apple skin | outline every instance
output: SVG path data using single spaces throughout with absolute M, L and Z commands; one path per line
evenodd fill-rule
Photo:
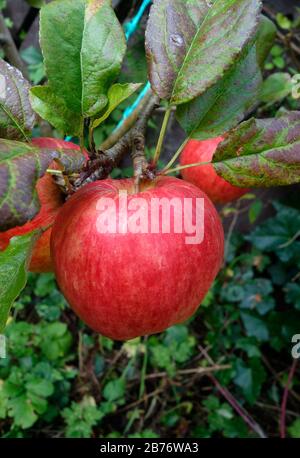
M 217 204 L 225 204 L 238 199 L 247 193 L 249 189 L 237 187 L 232 185 L 217 174 L 212 164 L 205 165 L 181 170 L 181 172 L 183 179 L 197 186 L 205 192 L 212 201 Z M 181 166 L 202 162 L 209 162 L 211 161 L 219 143 L 223 141 L 225 137 L 217 137 L 215 138 L 202 141 L 192 140 L 188 142 L 181 155 L 180 162 Z
M 88 184 L 69 199 L 61 210 L 53 227 L 51 239 L 51 251 L 56 276 L 60 289 L 75 312 L 87 325 L 97 332 L 112 339 L 124 341 L 140 336 L 161 332 L 171 326 L 186 320 L 194 314 L 211 286 L 222 264 L 224 248 L 224 233 L 217 211 L 206 195 L 198 188 L 191 184 L 175 178 L 167 177 L 160 177 L 134 195 L 134 179 L 120 180 L 109 179 Z M 195 215 L 195 198 L 203 198 L 205 213 L 205 233 L 203 242 L 199 244 L 187 245 L 185 233 L 162 233 L 161 227 L 159 233 L 135 234 L 127 230 L 126 234 L 114 233 L 103 233 L 96 228 L 99 211 L 96 207 L 100 197 L 109 197 L 114 199 L 117 204 L 117 221 L 122 216 L 119 206 L 119 190 L 126 190 L 128 194 L 128 202 L 137 197 L 142 197 L 149 203 L 152 198 L 179 198 L 182 202 L 184 198 L 193 198 L 193 219 Z M 173 226 L 174 215 L 171 211 L 171 229 Z M 164 213 L 160 212 L 160 224 Z M 150 222 L 150 208 L 147 215 Z
M 6 249 L 12 237 L 17 236 L 24 235 L 38 228 L 46 228 L 50 225 L 52 225 L 59 210 L 64 203 L 64 198 L 61 192 L 49 174 L 46 174 L 38 180 L 36 187 L 41 206 L 39 212 L 32 220 L 21 226 L 16 227 L 4 232 L 0 232 L 0 250 Z M 53 265 L 50 254 L 50 244 L 51 228 L 47 228 L 36 242 L 33 251 L 29 267 L 30 272 L 42 273 L 53 271 Z M 32 144 L 44 148 L 60 148 L 80 150 L 79 146 L 73 143 L 58 139 L 42 137 L 44 138 L 36 138 L 32 139 Z M 50 164 L 49 168 L 57 169 L 59 167 L 55 161 Z

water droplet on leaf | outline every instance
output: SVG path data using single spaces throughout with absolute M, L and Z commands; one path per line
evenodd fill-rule
M 170 38 L 170 40 L 171 40 L 174 45 L 175 43 L 175 45 L 180 47 L 181 46 L 184 44 L 184 41 L 182 36 L 178 34 L 172 34 Z

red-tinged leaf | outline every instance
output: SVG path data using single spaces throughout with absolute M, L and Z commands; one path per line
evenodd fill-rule
M 153 90 L 162 98 L 167 100 L 176 105 L 185 103 L 204 93 L 221 79 L 225 73 L 241 55 L 245 47 L 255 35 L 259 22 L 261 4 L 260 0 L 217 0 L 210 2 L 203 0 L 192 0 L 188 2 L 184 0 L 155 0 L 150 13 L 146 34 L 146 48 L 149 66 L 149 74 Z
M 36 121 L 36 117 L 29 100 L 29 93 L 30 85 L 26 79 L 22 76 L 21 72 L 4 61 L 5 60 L 0 59 L 0 137 L 2 137 L 15 140 L 26 139 L 30 133 Z
M 267 119 L 251 119 L 243 123 L 228 134 L 226 140 L 219 145 L 213 159 L 213 165 L 218 174 L 233 185 L 244 187 L 268 187 L 293 184 L 300 182 L 300 112 L 288 112 L 277 118 Z
M 19 142 L 1 139 L 0 142 L 0 230 L 5 231 L 16 226 L 22 225 L 33 218 L 39 210 L 39 203 L 37 193 L 35 188 L 37 180 L 44 175 L 51 162 L 55 160 L 59 161 L 65 169 L 66 173 L 71 173 L 80 169 L 84 162 L 84 157 L 79 150 L 75 150 L 55 149 L 39 148 L 32 145 Z

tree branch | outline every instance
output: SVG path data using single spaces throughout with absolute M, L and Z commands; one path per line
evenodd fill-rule
M 159 99 L 157 96 L 153 96 L 148 102 L 143 113 L 140 116 L 135 126 L 131 129 L 130 134 L 132 141 L 132 150 L 131 155 L 133 162 L 134 173 L 135 181 L 135 192 L 139 192 L 139 186 L 141 179 L 146 178 L 150 179 L 154 179 L 155 175 L 145 156 L 145 137 L 147 126 L 148 121 L 151 116 L 153 111 L 159 104 Z
M 155 176 L 151 169 L 145 157 L 145 134 L 148 121 L 153 111 L 159 102 L 159 98 L 153 95 L 152 90 L 143 104 L 144 112 L 139 111 L 139 115 L 136 119 L 136 125 L 133 127 L 111 147 L 106 150 L 98 150 L 86 165 L 80 175 L 73 184 L 75 190 L 88 183 L 98 180 L 105 179 L 119 163 L 125 155 L 132 153 L 132 157 L 134 162 L 135 176 L 137 180 L 137 185 L 143 176 L 152 180 Z

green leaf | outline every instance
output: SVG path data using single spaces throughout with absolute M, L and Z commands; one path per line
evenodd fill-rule
M 246 236 L 246 240 L 250 241 L 257 249 L 266 252 L 276 253 L 276 256 L 283 262 L 290 262 L 292 261 L 296 263 L 300 261 L 300 243 L 298 238 L 300 223 L 300 214 L 298 210 L 275 202 L 273 204 L 278 214 L 274 217 L 269 219 L 262 224 L 256 227 L 254 231 L 250 235 Z
M 85 396 L 81 402 L 79 403 L 72 402 L 71 407 L 63 409 L 62 415 L 65 420 L 67 426 L 66 429 L 66 437 L 71 438 L 87 438 L 91 437 L 92 433 L 92 428 L 102 419 L 105 414 L 98 408 L 95 402 L 94 398 Z
M 64 100 L 55 95 L 51 88 L 46 86 L 34 86 L 30 92 L 30 98 L 33 109 L 44 119 L 46 120 L 56 128 L 65 134 L 69 135 L 80 136 L 81 125 L 83 121 L 81 116 L 67 108 Z
M 34 240 L 34 236 L 32 233 L 19 237 L 14 237 L 5 251 L 0 252 L 0 335 L 4 331 L 11 307 L 18 296 L 25 286 L 27 279 L 27 266 Z
M 297 418 L 288 429 L 289 435 L 293 438 L 300 438 L 300 418 Z
M 56 322 L 48 325 L 43 329 L 43 333 L 41 343 L 41 348 L 44 354 L 48 359 L 52 361 L 56 360 L 65 356 L 69 350 L 72 343 L 72 336 L 64 323 Z
M 188 2 L 184 0 L 156 0 L 152 6 L 146 32 L 146 48 L 149 66 L 150 81 L 153 89 L 161 98 L 170 100 L 171 104 L 179 104 L 187 102 L 200 95 L 219 81 L 227 71 L 241 55 L 244 48 L 254 36 L 257 30 L 261 4 L 259 0 L 215 0 L 212 5 L 204 0 L 192 0 Z
M 29 100 L 29 92 L 30 86 L 27 80 L 22 76 L 21 72 L 4 61 L 5 60 L 0 59 L 0 136 L 9 139 L 27 139 L 36 121 L 36 117 Z
M 272 104 L 282 101 L 285 98 L 290 94 L 293 88 L 292 76 L 288 73 L 277 72 L 272 74 L 265 80 L 261 89 L 260 95 L 260 99 L 263 103 Z
M 44 379 L 39 379 L 35 378 L 27 383 L 26 385 L 26 389 L 32 393 L 38 396 L 45 397 L 45 398 L 50 396 L 53 394 L 54 388 L 53 384 L 49 381 Z
M 9 411 L 9 415 L 14 418 L 14 424 L 24 429 L 30 428 L 34 424 L 38 418 L 34 411 L 34 409 L 29 399 L 26 398 L 26 396 L 19 396 L 21 397 L 14 398 L 9 400 L 8 405 Z
M 300 182 L 300 112 L 287 112 L 278 118 L 264 119 L 257 119 L 253 118 L 241 124 L 227 135 L 227 139 L 219 145 L 213 159 L 213 165 L 218 175 L 234 185 L 242 187 L 267 187 L 294 184 Z
M 281 13 L 277 13 L 276 18 L 276 20 L 278 24 L 282 29 L 286 30 L 290 30 L 292 27 L 292 23 L 289 19 L 289 18 L 285 16 L 285 15 Z
M 108 104 L 100 118 L 96 119 L 93 123 L 93 128 L 97 127 L 107 119 L 115 108 L 134 93 L 142 84 L 127 83 L 129 84 L 118 84 L 111 86 L 108 92 Z
M 288 283 L 286 286 L 286 301 L 289 305 L 290 304 L 295 307 L 295 309 L 300 311 L 300 285 L 296 283 Z
M 267 327 L 264 321 L 254 315 L 247 312 L 243 312 L 242 314 L 241 312 L 241 317 L 246 330 L 248 336 L 251 337 L 255 337 L 260 341 L 267 341 L 269 338 L 269 332 Z
M 238 360 L 236 366 L 236 375 L 234 381 L 236 385 L 240 387 L 246 399 L 249 403 L 254 404 L 258 397 L 260 393 L 262 385 L 266 378 L 266 374 L 264 369 L 260 362 L 260 360 L 256 358 L 252 358 L 246 367 L 242 360 Z
M 249 209 L 249 218 L 250 224 L 254 224 L 254 223 L 260 215 L 263 209 L 263 205 L 261 201 L 257 199 L 251 205 Z
M 36 190 L 36 183 L 38 179 L 44 175 L 48 167 L 55 158 L 58 161 L 64 166 L 66 173 L 72 173 L 79 170 L 85 160 L 80 151 L 60 148 L 50 149 L 37 147 L 30 144 L 7 140 L 0 139 L 0 230 L 5 231 L 13 227 L 22 225 L 33 218 L 39 210 L 39 203 Z
M 177 117 L 180 123 L 190 137 L 198 140 L 202 140 L 219 136 L 237 125 L 256 104 L 257 97 L 261 88 L 262 78 L 257 62 L 256 46 L 252 46 L 245 56 L 242 57 L 219 82 L 201 96 L 196 98 L 190 102 L 180 105 L 177 110 Z
M 267 58 L 269 54 L 276 37 L 277 30 L 275 24 L 269 19 L 265 16 L 261 14 L 260 26 L 258 30 L 257 37 L 257 55 L 258 63 L 262 71 L 264 69 L 264 65 Z
M 110 0 L 61 0 L 52 2 L 41 8 L 40 32 L 42 52 L 44 56 L 45 66 L 51 92 L 54 96 L 63 101 L 69 111 L 83 117 L 92 117 L 98 114 L 108 103 L 107 92 L 112 82 L 119 74 L 126 47 L 124 34 L 121 26 L 116 17 Z
M 126 385 L 125 381 L 123 378 L 119 378 L 111 381 L 106 384 L 103 391 L 103 395 L 106 400 L 111 402 L 116 401 L 123 397 L 125 393 Z

